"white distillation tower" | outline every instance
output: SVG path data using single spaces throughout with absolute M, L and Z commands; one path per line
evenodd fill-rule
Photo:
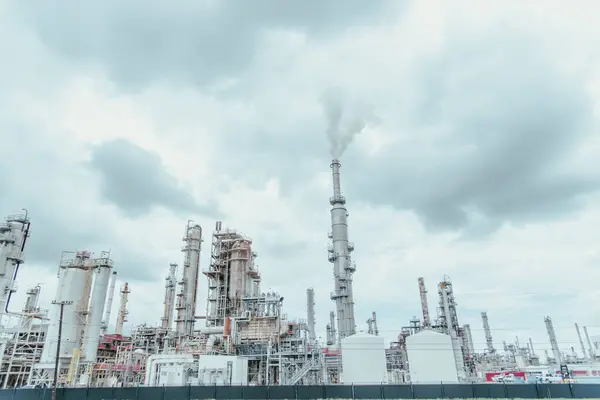
M 26 210 L 24 214 L 12 215 L 7 217 L 4 223 L 0 223 L 0 328 L 9 322 L 4 319 L 7 315 L 11 314 L 8 310 L 11 296 L 17 290 L 16 279 L 20 265 L 24 262 L 23 258 L 24 250 L 30 227 L 30 222 Z M 7 336 L 3 333 L 0 337 L 0 355 L 4 353 L 7 341 Z
M 339 170 L 341 165 L 338 159 L 334 159 L 331 164 L 333 180 L 333 197 L 330 198 L 332 231 L 329 236 L 333 243 L 328 247 L 329 255 L 329 261 L 333 263 L 334 267 L 334 275 L 335 287 L 330 297 L 336 302 L 337 325 L 338 337 L 337 344 L 341 343 L 341 339 L 352 335 L 356 333 L 352 282 L 352 276 L 356 268 L 354 263 L 351 259 L 350 254 L 354 249 L 354 245 L 348 241 L 348 224 L 347 220 L 348 214 L 346 207 L 345 208 L 346 199 L 342 196 L 340 186 L 340 174 Z
M 180 283 L 182 291 L 178 294 L 176 328 L 176 332 L 180 337 L 193 335 L 194 331 L 195 316 L 198 284 L 199 265 L 202 237 L 202 230 L 201 226 L 188 221 L 186 232 L 184 239 L 184 246 L 182 249 L 184 256 L 182 279 Z
M 16 290 L 15 278 L 16 278 L 20 265 L 24 262 L 23 257 L 24 250 L 30 226 L 30 222 L 26 213 L 24 214 L 7 216 L 6 222 L 0 224 L 0 314 L 3 315 L 9 314 L 8 309 L 8 305 L 11 296 Z

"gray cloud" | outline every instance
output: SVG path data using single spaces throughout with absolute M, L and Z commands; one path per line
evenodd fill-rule
M 521 32 L 508 36 L 503 32 L 493 32 L 487 37 L 459 38 L 456 34 L 440 54 L 417 59 L 411 67 L 413 72 L 407 95 L 389 93 L 390 97 L 378 100 L 381 110 L 374 111 L 380 118 L 384 129 L 395 134 L 399 141 L 395 144 L 387 145 L 371 156 L 350 146 L 343 157 L 342 184 L 351 201 L 393 206 L 398 210 L 413 210 L 431 230 L 466 229 L 465 238 L 490 234 L 507 222 L 518 223 L 558 218 L 578 209 L 584 196 L 600 187 L 600 176 L 574 167 L 573 154 L 594 131 L 592 106 L 582 79 L 564 74 L 533 37 Z M 286 125 L 284 135 L 274 127 L 267 127 L 236 139 L 243 141 L 245 154 L 264 155 L 249 164 L 241 154 L 236 163 L 248 166 L 237 171 L 252 178 L 274 176 L 280 177 L 285 191 L 300 186 L 317 171 L 327 171 L 325 130 L 326 122 L 324 116 L 308 113 L 303 121 Z M 401 109 L 393 108 L 397 103 L 403 104 Z
M 151 5 L 141 0 L 122 2 L 111 0 L 99 2 L 88 2 L 84 5 L 76 1 L 36 4 L 33 8 L 20 2 L 25 16 L 31 19 L 42 41 L 62 54 L 79 61 L 98 63 L 107 68 L 112 78 L 128 88 L 142 88 L 148 82 L 169 80 L 173 83 L 195 83 L 201 85 L 209 83 L 214 79 L 231 77 L 244 70 L 252 63 L 258 45 L 268 29 L 290 29 L 304 32 L 312 38 L 328 38 L 347 27 L 373 22 L 384 14 L 390 2 L 386 0 L 371 2 L 356 0 L 309 1 L 295 0 L 286 2 L 284 7 L 278 0 L 261 0 L 248 3 L 231 0 L 217 1 L 181 1 L 176 6 L 169 2 L 155 2 Z
M 413 209 L 432 228 L 459 228 L 469 225 L 470 216 L 474 213 L 491 220 L 517 222 L 553 218 L 578 208 L 580 196 L 600 188 L 598 175 L 575 169 L 572 162 L 573 153 L 593 131 L 591 104 L 582 81 L 562 75 L 532 40 L 495 36 L 495 48 L 488 48 L 488 41 L 473 39 L 447 48 L 447 52 L 427 60 L 419 66 L 421 74 L 415 93 L 425 93 L 412 108 L 411 138 L 385 149 L 375 156 L 354 161 L 350 168 L 353 178 L 349 188 L 353 195 L 372 203 L 391 204 L 400 209 Z
M 191 212 L 212 213 L 217 211 L 210 207 L 200 207 L 193 197 L 178 184 L 177 179 L 168 173 L 162 163 L 159 155 L 145 150 L 124 139 L 117 139 L 112 141 L 104 142 L 93 149 L 90 163 L 91 167 L 100 173 L 102 178 L 101 192 L 105 199 L 115 205 L 126 215 L 132 217 L 138 217 L 148 214 L 154 206 L 162 206 L 177 212 Z

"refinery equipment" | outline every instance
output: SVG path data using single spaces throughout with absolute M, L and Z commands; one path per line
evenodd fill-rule
M 41 290 L 41 286 L 37 285 L 26 292 L 27 296 L 21 315 L 16 324 L 4 332 L 8 337 L 7 344 L 2 355 L 2 361 L 0 369 L 0 380 L 2 388 L 21 387 L 27 383 L 32 367 L 40 359 L 44 343 L 46 332 L 48 326 L 46 322 L 46 310 L 40 310 L 38 303 Z
M 179 336 L 189 336 L 193 335 L 194 328 L 197 297 L 199 266 L 202 237 L 202 228 L 198 225 L 188 221 L 184 238 L 184 246 L 181 250 L 185 253 L 184 257 L 182 279 L 179 284 L 181 285 L 181 291 L 178 296 L 177 308 L 176 330 Z
M 348 235 L 348 221 L 347 223 L 348 212 L 345 206 L 346 201 L 345 197 L 341 195 L 340 180 L 340 160 L 334 159 L 331 164 L 333 181 L 333 197 L 330 198 L 331 210 L 331 218 L 332 230 L 329 236 L 332 242 L 328 248 L 329 256 L 329 260 L 334 266 L 334 276 L 335 286 L 334 290 L 331 294 L 331 299 L 335 301 L 336 306 L 338 338 L 332 339 L 339 344 L 341 339 L 356 333 L 352 281 L 352 276 L 356 269 L 355 263 L 351 259 L 350 253 L 355 249 L 353 243 L 349 242 Z
M 425 285 L 424 278 L 419 276 L 418 280 L 421 305 L 423 317 L 423 328 L 427 328 L 431 326 L 431 322 L 429 314 L 429 309 L 427 297 L 427 291 Z
M 578 338 L 581 348 L 584 360 L 585 359 L 589 359 L 587 353 L 586 355 L 586 350 L 578 324 L 576 323 L 575 322 L 575 326 Z
M 123 335 L 123 324 L 127 321 L 127 317 L 129 313 L 127 308 L 128 296 L 130 292 L 128 282 L 125 282 L 120 292 L 121 296 L 120 301 L 119 312 L 115 329 L 115 333 L 118 335 Z
M 560 365 L 562 364 L 562 359 L 555 332 L 553 324 L 551 319 L 548 315 L 544 319 L 551 346 L 551 349 L 553 353 L 553 363 Z
M 368 334 L 378 336 L 379 332 L 377 324 L 376 312 L 374 310 L 371 317 L 365 322 L 367 322 L 368 330 Z
M 106 334 L 108 326 L 110 319 L 115 288 L 116 282 L 116 278 L 117 272 L 113 270 L 111 277 L 108 293 L 108 300 L 107 300 L 104 312 L 104 316 L 102 320 L 102 334 Z
M 6 217 L 6 222 L 0 224 L 0 315 L 3 316 L 9 314 L 8 307 L 12 294 L 16 291 L 16 279 L 20 266 L 24 261 L 24 251 L 30 228 L 30 221 L 26 212 L 22 214 L 13 215 Z
M 376 384 L 387 383 L 388 376 L 386 366 L 385 341 L 383 337 L 363 333 L 359 333 L 343 338 L 340 345 L 343 356 L 342 359 L 342 370 L 341 381 L 345 384 Z
M 99 258 L 93 258 L 91 253 L 86 251 L 81 251 L 74 253 L 63 253 L 58 272 L 59 281 L 55 298 L 56 303 L 65 302 L 58 364 L 60 384 L 85 384 L 89 383 L 91 367 L 96 361 L 97 350 L 99 343 L 105 304 L 107 296 L 109 280 L 112 272 L 113 262 L 108 252 L 103 252 Z M 48 385 L 52 383 L 55 365 L 58 341 L 59 320 L 58 316 L 59 308 L 54 306 L 50 314 L 50 321 L 42 354 L 38 364 L 34 365 L 30 378 L 31 384 L 43 384 Z M 74 381 L 79 378 L 78 382 Z
M 410 380 L 413 383 L 434 383 L 442 382 L 446 383 L 459 382 L 461 375 L 456 361 L 455 346 L 451 336 L 443 332 L 427 328 L 406 337 L 406 349 L 409 366 Z
M 482 322 L 484 329 L 485 336 L 487 348 L 487 352 L 490 354 L 494 354 L 495 353 L 495 349 L 493 345 L 493 341 L 490 328 L 488 319 L 487 312 L 482 312 L 481 315 Z
M 314 296 L 314 288 L 307 288 L 307 320 L 309 332 L 309 338 L 313 343 L 316 339 L 315 324 L 315 312 L 314 305 L 315 307 Z
M 171 263 L 169 267 L 169 274 L 165 280 L 165 292 L 164 307 L 163 316 L 161 320 L 161 327 L 164 329 L 169 329 L 172 327 L 173 319 L 173 315 L 175 303 L 176 289 L 176 274 L 178 265 L 175 263 Z
M 40 286 L 29 289 L 22 313 L 8 312 L 8 302 L 16 287 L 15 279 L 30 226 L 27 215 L 10 217 L 0 227 L 0 282 L 3 286 L 3 317 L 17 318 L 19 323 L 1 327 L 2 358 L 0 380 L 2 387 L 19 387 L 25 384 L 51 385 L 57 360 L 59 384 L 71 386 L 200 385 L 284 385 L 334 383 L 397 383 L 439 381 L 476 381 L 507 373 L 544 374 L 553 379 L 572 375 L 584 379 L 600 376 L 600 367 L 593 363 L 597 356 L 585 326 L 583 330 L 588 346 L 587 352 L 577 323 L 576 329 L 583 358 L 572 347 L 570 353 L 560 353 L 551 319 L 545 318 L 554 358 L 549 357 L 549 365 L 541 365 L 530 338 L 523 346 L 519 340 L 504 342 L 503 351 L 494 349 L 487 313 L 481 313 L 486 350 L 477 353 L 469 324 L 460 324 L 452 281 L 446 275 L 437 286 L 437 317 L 430 316 L 424 279 L 418 278 L 422 318 L 413 317 L 387 349 L 374 312 L 367 321 L 368 333 L 356 333 L 351 277 L 356 268 L 350 257 L 354 246 L 348 241 L 347 211 L 340 188 L 339 161 L 332 160 L 334 196 L 330 199 L 332 231 L 330 235 L 329 259 L 334 265 L 335 291 L 330 295 L 337 307 L 330 313 L 325 344 L 317 340 L 315 314 L 315 293 L 312 288 L 306 289 L 306 319 L 290 320 L 283 312 L 283 296 L 271 290 L 264 291 L 251 239 L 217 222 L 212 235 L 208 267 L 202 271 L 208 282 L 205 315 L 197 315 L 196 308 L 203 229 L 189 220 L 185 230 L 182 265 L 170 264 L 165 282 L 164 304 L 159 326 L 141 325 L 133 327 L 130 334 L 124 334 L 123 325 L 127 321 L 129 284 L 123 283 L 114 333 L 109 331 L 116 276 L 110 254 L 104 251 L 98 258 L 86 251 L 64 254 L 59 265 L 58 286 L 53 304 L 63 304 L 62 335 L 59 339 L 58 307 L 53 305 L 49 314 L 38 306 Z M 60 354 L 56 360 L 57 346 L 60 340 Z

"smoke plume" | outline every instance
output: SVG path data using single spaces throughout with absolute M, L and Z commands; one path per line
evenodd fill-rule
M 342 155 L 355 136 L 361 133 L 366 127 L 369 114 L 364 106 L 360 107 L 356 104 L 351 110 L 348 104 L 345 93 L 338 87 L 328 89 L 321 98 L 321 102 L 328 121 L 328 126 L 326 132 L 330 147 L 330 151 L 332 158 L 337 159 Z

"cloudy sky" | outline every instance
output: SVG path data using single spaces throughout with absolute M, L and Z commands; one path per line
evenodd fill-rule
M 254 2 L 184 0 L 179 2 L 115 1 L 28 2 L 0 0 L 0 49 L 3 55 L 0 79 L 0 215 L 28 208 L 33 226 L 16 302 L 22 301 L 25 287 L 42 281 L 45 307 L 55 294 L 57 262 L 63 250 L 112 251 L 121 280 L 131 283 L 130 324 L 158 322 L 161 315 L 163 278 L 171 261 L 181 262 L 180 247 L 186 221 L 192 219 L 204 226 L 206 242 L 201 264 L 208 265 L 208 243 L 216 220 L 253 238 L 265 287 L 281 291 L 289 318 L 305 317 L 305 289 L 311 285 L 316 291 L 317 322 L 322 333 L 333 303 L 328 298 L 333 286 L 332 267 L 327 260 L 327 234 L 329 230 L 330 162 L 324 95 L 335 90 L 343 101 L 343 121 L 363 118 L 367 125 L 342 154 L 342 187 L 350 214 L 350 235 L 356 246 L 355 302 L 359 330 L 373 310 L 378 313 L 381 332 L 391 341 L 412 316 L 420 314 L 417 278 L 423 275 L 430 290 L 430 307 L 435 308 L 435 285 L 447 274 L 453 279 L 461 321 L 472 325 L 476 348 L 485 347 L 479 312 L 488 311 L 495 341 L 532 338 L 538 349 L 548 348 L 543 316 L 552 316 L 563 349 L 577 344 L 573 322 L 589 326 L 591 334 L 600 334 L 599 272 L 600 176 L 595 160 L 600 159 L 600 28 L 596 22 L 600 7 L 597 1 L 479 1 L 291 1 L 258 0 Z M 205 281 L 201 279 L 200 298 L 206 297 Z

